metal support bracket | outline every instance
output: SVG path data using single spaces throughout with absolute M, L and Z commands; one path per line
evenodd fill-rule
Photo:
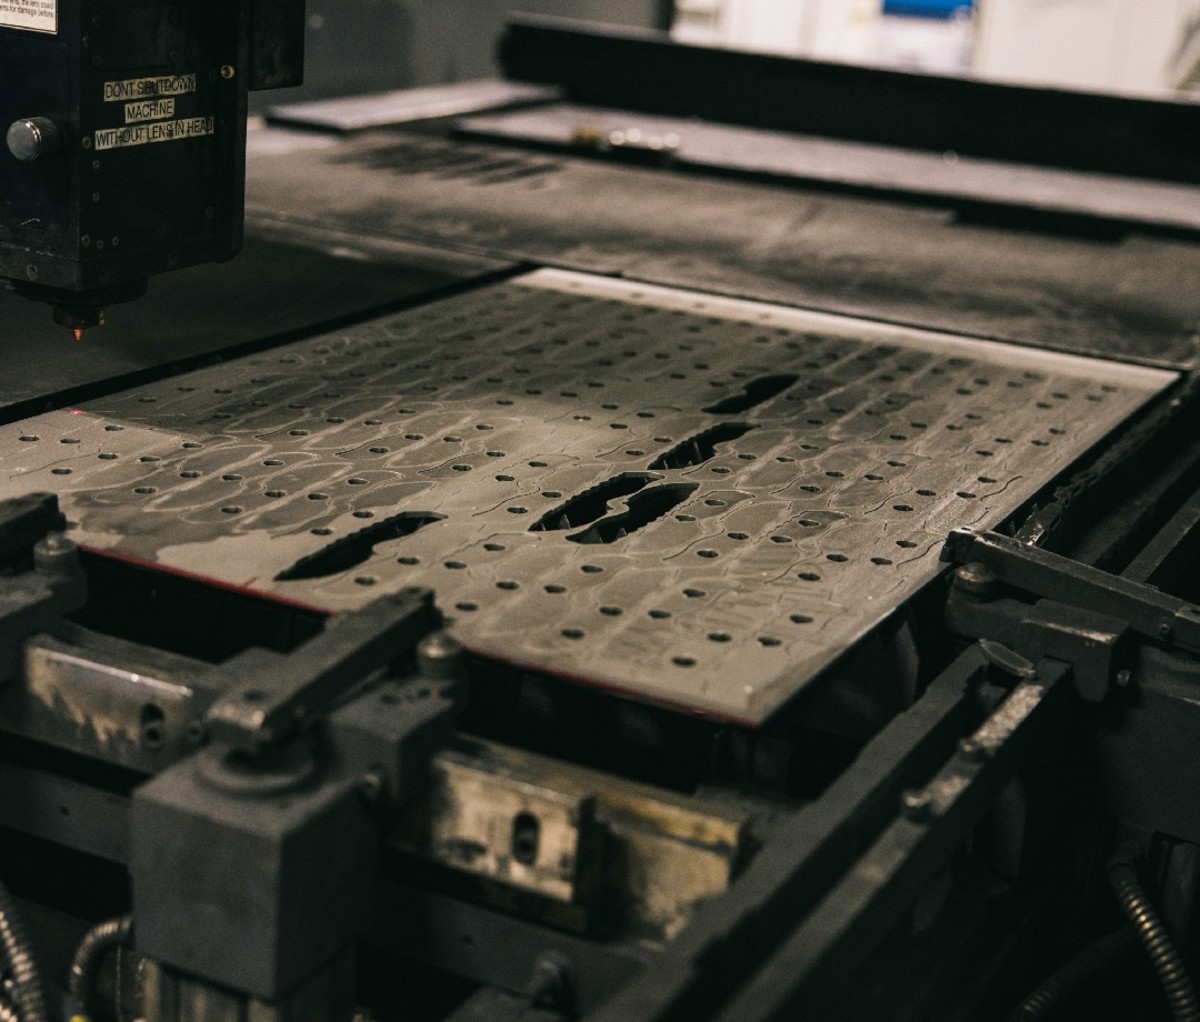
M 0 502 L 0 563 L 19 557 L 32 549 L 32 570 L 19 570 L 14 574 L 0 578 L 0 684 L 13 677 L 20 667 L 24 640 L 60 621 L 62 617 L 81 608 L 87 599 L 86 582 L 79 564 L 77 546 L 60 532 L 65 523 L 54 495 L 38 493 Z
M 277 746 L 330 709 L 335 700 L 378 668 L 412 652 L 421 638 L 436 629 L 439 620 L 431 589 L 407 588 L 372 603 L 359 611 L 334 620 L 324 632 L 303 645 L 301 655 L 284 655 L 261 649 L 248 650 L 215 669 L 227 677 L 226 693 L 210 707 L 206 719 L 213 738 L 252 753 Z
M 1094 611 L 1128 623 L 1133 633 L 1144 638 L 1168 642 L 1183 650 L 1200 654 L 1200 607 L 1162 593 L 1142 583 L 1132 582 L 1062 556 L 996 533 L 957 529 L 950 533 L 941 555 L 942 559 L 961 566 L 980 564 L 989 570 L 995 582 L 1039 598 L 1049 598 L 1085 610 Z

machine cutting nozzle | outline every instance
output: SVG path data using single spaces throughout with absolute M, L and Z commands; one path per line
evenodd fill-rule
M 88 330 L 104 325 L 105 319 L 104 310 L 97 307 L 56 305 L 53 310 L 55 322 L 65 326 L 72 332 L 76 341 L 81 341 Z
M 142 279 L 76 291 L 55 286 L 49 286 L 27 281 L 12 281 L 12 290 L 23 297 L 51 305 L 54 322 L 69 329 L 77 341 L 82 340 L 85 334 L 94 328 L 105 325 L 107 307 L 114 304 L 132 301 L 145 295 L 147 280 Z

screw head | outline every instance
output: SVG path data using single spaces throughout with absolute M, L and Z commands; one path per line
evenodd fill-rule
M 968 737 L 960 740 L 958 744 L 958 753 L 965 760 L 972 763 L 980 763 L 987 759 L 988 751 L 981 743 L 973 738 Z
M 928 821 L 932 813 L 933 803 L 932 796 L 925 789 L 909 789 L 903 793 L 901 800 L 903 816 L 912 822 L 921 823 Z
M 461 644 L 447 632 L 440 631 L 427 636 L 421 640 L 417 648 L 418 664 L 422 672 L 432 677 L 447 678 L 455 676 L 462 667 L 465 657 L 465 652 Z
M 78 564 L 78 548 L 74 542 L 61 533 L 51 533 L 38 542 L 34 547 L 34 563 L 37 570 L 54 574 L 66 574 L 74 571 Z
M 973 596 L 984 597 L 992 595 L 995 591 L 998 581 L 996 573 L 985 564 L 978 562 L 971 562 L 957 568 L 954 574 L 954 587 Z

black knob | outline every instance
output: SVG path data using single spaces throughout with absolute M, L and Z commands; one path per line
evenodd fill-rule
M 62 136 L 56 124 L 48 118 L 36 117 L 17 120 L 9 127 L 6 138 L 8 149 L 19 160 L 27 162 L 56 155 L 62 148 Z

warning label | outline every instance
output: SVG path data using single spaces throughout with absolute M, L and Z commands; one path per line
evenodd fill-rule
M 58 0 L 0 0 L 0 26 L 56 34 L 57 28 Z
M 138 122 L 171 118 L 175 116 L 175 99 L 171 98 L 137 103 L 126 103 L 125 108 L 125 123 L 130 124 Z
M 95 150 L 105 150 L 207 136 L 214 134 L 214 120 L 210 117 L 194 118 L 135 125 L 119 128 L 98 130 L 95 134 Z
M 105 82 L 103 86 L 103 98 L 105 102 L 114 102 L 136 100 L 146 100 L 162 97 L 177 96 L 195 92 L 197 85 L 196 74 L 180 75 L 121 80 Z M 0 6 L 6 1 L 0 0 Z

